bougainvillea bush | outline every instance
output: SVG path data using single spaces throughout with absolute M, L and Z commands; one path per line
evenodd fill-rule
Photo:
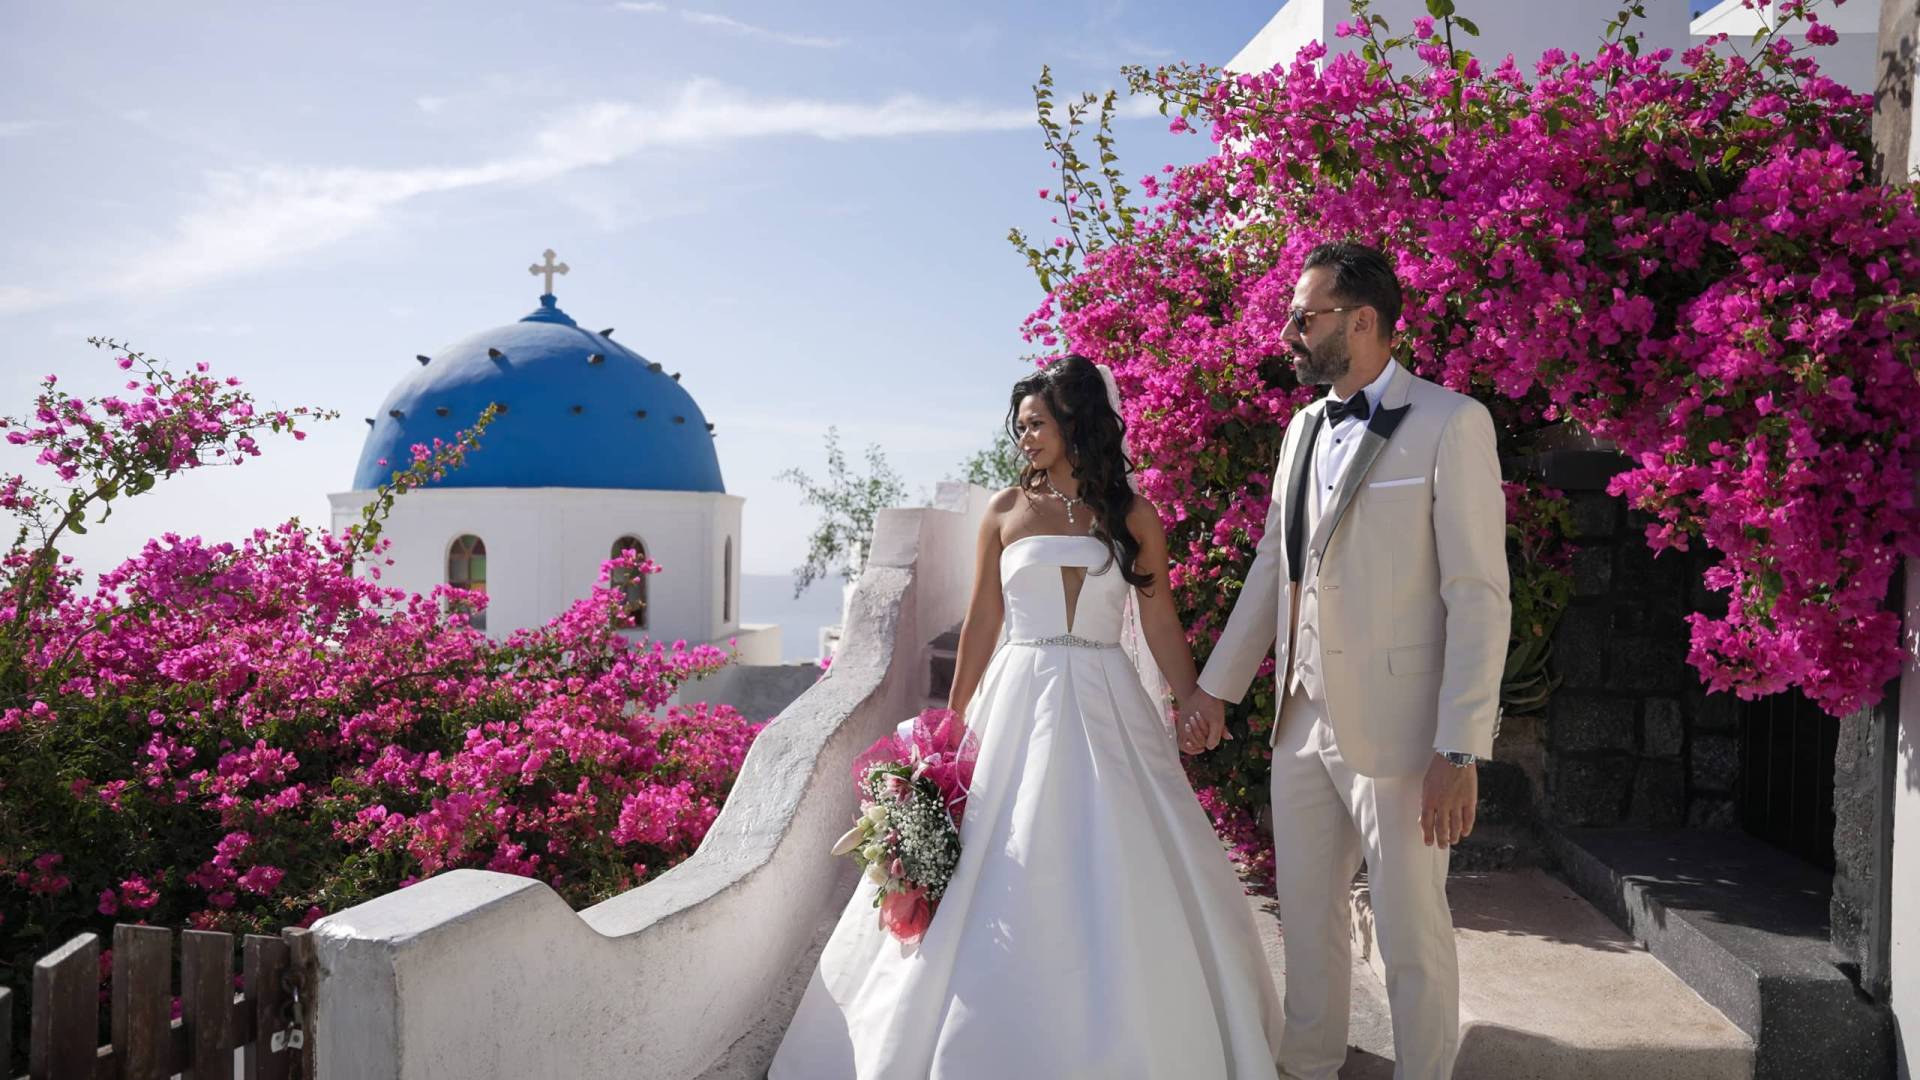
M 0 478 L 0 499 L 23 523 L 0 568 L 0 962 L 0 983 L 25 986 L 32 961 L 73 934 L 123 921 L 275 933 L 455 866 L 536 876 L 579 905 L 628 889 L 690 854 L 715 816 L 759 727 L 725 707 L 663 707 L 676 686 L 727 661 L 720 649 L 635 640 L 621 586 L 654 567 L 629 555 L 608 562 L 593 593 L 545 625 L 496 641 L 468 624 L 486 597 L 445 587 L 423 597 L 380 585 L 379 521 L 403 491 L 438 477 L 476 448 L 490 414 L 453 444 L 417 447 L 357 526 L 338 536 L 289 521 L 231 544 L 166 534 L 89 586 L 57 544 L 122 499 L 186 469 L 258 456 L 260 432 L 292 432 L 316 410 L 260 411 L 245 392 L 200 370 L 184 376 L 116 347 L 120 367 L 135 370 L 124 395 L 80 400 L 49 375 L 28 417 L 0 419 L 8 441 L 37 451 L 66 490 L 39 489 L 18 476 Z
M 1814 4 L 1781 3 L 1777 27 L 1750 42 L 1716 41 L 1677 56 L 1640 47 L 1630 0 L 1599 39 L 1570 26 L 1571 42 L 1596 42 L 1584 55 L 1553 48 L 1538 58 L 1474 57 L 1466 47 L 1477 28 L 1440 0 L 1400 36 L 1361 1 L 1340 34 L 1361 38 L 1359 51 L 1330 57 L 1318 43 L 1275 70 L 1242 76 L 1183 66 L 1128 71 L 1132 90 L 1159 98 L 1177 130 L 1205 130 L 1217 145 L 1210 158 L 1139 180 L 1148 205 L 1133 206 L 1110 143 L 1113 99 L 1083 98 L 1056 121 L 1047 81 L 1038 90 L 1060 180 L 1040 194 L 1054 203 L 1059 236 L 1036 242 L 1013 235 L 1048 294 L 1026 328 L 1049 353 L 1069 348 L 1113 365 L 1142 465 L 1142 489 L 1170 518 L 1176 596 L 1202 653 L 1219 633 L 1263 525 L 1283 426 L 1318 390 L 1296 384 L 1280 335 L 1303 256 L 1324 240 L 1358 238 L 1389 251 L 1408 294 L 1395 355 L 1416 372 L 1487 402 L 1502 429 L 1503 455 L 1523 455 L 1543 428 L 1565 425 L 1619 447 L 1631 465 L 1612 486 L 1647 517 L 1654 549 L 1704 547 L 1717 558 L 1705 584 L 1726 596 L 1725 614 L 1692 616 L 1690 661 L 1708 688 L 1753 697 L 1796 687 L 1834 714 L 1874 702 L 1900 665 L 1899 618 L 1885 605 L 1894 566 L 1920 552 L 1910 432 L 1920 401 L 1915 368 L 1920 227 L 1913 187 L 1876 181 L 1869 135 L 1870 102 L 1821 74 L 1811 51 L 1836 39 Z M 1265 736 L 1274 701 L 1263 692 L 1233 714 L 1237 739 L 1193 766 L 1229 808 L 1264 804 Z M 1552 544 L 1517 535 L 1516 597 L 1522 636 L 1554 612 Z M 1517 491 L 1516 517 L 1532 529 L 1556 517 L 1539 490 Z M 1073 143 L 1091 131 L 1099 152 L 1089 161 Z

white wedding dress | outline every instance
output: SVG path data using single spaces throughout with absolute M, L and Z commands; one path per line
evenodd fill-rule
M 1018 539 L 1001 554 L 1007 637 L 983 675 L 966 717 L 981 746 L 962 828 L 961 862 L 921 943 L 909 949 L 879 927 L 871 884 L 863 879 L 839 920 L 772 1065 L 769 1080 L 1146 1080 L 1273 1079 L 1282 1013 L 1260 941 L 1236 876 L 1185 776 L 1168 728 L 1118 643 L 1128 587 L 1100 542 L 1089 537 L 1047 535 Z M 1074 613 L 1069 612 L 1063 567 L 1088 567 Z

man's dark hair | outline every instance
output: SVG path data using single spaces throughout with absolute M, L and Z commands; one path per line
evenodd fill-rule
M 1334 270 L 1334 296 L 1343 304 L 1371 306 L 1378 314 L 1379 337 L 1384 340 L 1392 336 L 1402 309 L 1402 290 L 1390 262 L 1382 252 L 1364 244 L 1343 241 L 1320 245 L 1309 251 L 1302 271 L 1328 266 Z

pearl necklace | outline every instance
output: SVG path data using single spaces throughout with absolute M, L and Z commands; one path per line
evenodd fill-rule
M 1070 525 L 1075 523 L 1074 508 L 1075 504 L 1084 502 L 1084 497 L 1074 497 L 1070 498 L 1061 493 L 1051 480 L 1050 474 L 1042 472 L 1043 479 L 1053 495 L 1064 503 L 1067 515 L 1067 520 Z

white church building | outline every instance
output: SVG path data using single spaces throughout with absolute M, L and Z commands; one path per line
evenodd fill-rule
M 1461 0 L 1458 11 L 1474 20 L 1481 35 L 1456 43 L 1488 62 L 1512 54 L 1526 72 L 1549 46 L 1560 46 L 1590 56 L 1599 46 L 1604 25 L 1622 5 L 1598 0 Z M 1324 42 L 1331 53 L 1359 51 L 1361 39 L 1335 36 L 1338 25 L 1353 18 L 1348 0 L 1285 0 L 1261 31 L 1225 65 L 1228 71 L 1251 73 L 1289 62 L 1308 41 Z M 1777 3 L 1763 9 L 1746 7 L 1741 0 L 1725 0 L 1691 18 L 1688 0 L 1651 0 L 1646 19 L 1634 21 L 1647 49 L 1671 48 L 1676 55 L 1723 32 L 1736 49 L 1747 47 L 1756 31 L 1771 27 L 1777 18 Z M 1863 0 L 1848 4 L 1821 3 L 1816 12 L 1839 36 L 1837 43 L 1814 51 L 1824 73 L 1859 93 L 1873 90 L 1876 75 L 1879 4 Z M 1427 14 L 1426 0 L 1373 0 L 1370 11 L 1385 18 L 1396 35 L 1410 32 L 1414 18 Z
M 382 583 L 423 594 L 444 583 L 485 593 L 489 603 L 474 623 L 496 637 L 543 624 L 589 594 L 603 562 L 623 550 L 638 549 L 662 568 L 627 587 L 639 634 L 657 640 L 708 643 L 730 648 L 742 665 L 779 664 L 780 627 L 744 624 L 740 615 L 743 498 L 726 492 L 709 422 L 675 372 L 612 339 L 613 330 L 585 330 L 556 304 L 551 277 L 568 269 L 547 252 L 545 265 L 531 268 L 547 280 L 538 308 L 516 322 L 467 336 L 430 354 L 418 355 L 372 416 L 350 490 L 329 495 L 335 532 L 357 521 L 379 486 L 411 462 L 411 446 L 452 440 L 491 404 L 499 413 L 461 467 L 397 500 L 382 530 L 394 565 L 383 570 Z

